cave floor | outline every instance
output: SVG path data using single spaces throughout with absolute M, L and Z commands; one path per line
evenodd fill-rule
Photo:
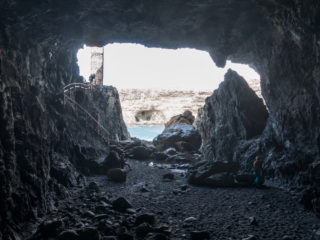
M 259 237 L 254 239 L 313 239 L 314 233 L 320 226 L 320 221 L 311 211 L 305 211 L 295 198 L 289 194 L 274 188 L 263 189 L 235 188 L 213 188 L 199 187 L 187 185 L 187 178 L 176 172 L 174 180 L 164 180 L 163 175 L 171 171 L 167 168 L 151 167 L 145 162 L 129 160 L 132 170 L 128 175 L 126 183 L 116 183 L 108 181 L 105 176 L 89 177 L 87 183 L 94 182 L 98 185 L 99 191 L 93 195 L 83 194 L 89 189 L 74 191 L 72 199 L 62 203 L 59 211 L 52 214 L 46 218 L 54 218 L 58 216 L 72 219 L 69 228 L 79 228 L 89 226 L 99 226 L 99 222 L 103 221 L 118 234 L 122 232 L 134 236 L 134 228 L 120 226 L 129 226 L 130 221 L 134 221 L 135 215 L 146 213 L 154 214 L 156 221 L 155 226 L 169 226 L 169 239 L 190 239 L 191 231 L 205 231 L 210 233 L 210 239 L 245 239 L 252 235 Z M 112 206 L 104 204 L 101 208 L 101 198 L 114 199 L 118 197 L 124 197 L 130 202 L 135 210 L 133 213 L 120 213 L 110 209 L 106 211 L 102 210 L 103 206 L 107 208 Z M 88 209 L 92 213 L 86 213 Z M 285 238 L 286 235 L 292 238 Z M 131 239 L 122 237 L 121 239 Z M 104 215 L 100 213 L 108 213 Z

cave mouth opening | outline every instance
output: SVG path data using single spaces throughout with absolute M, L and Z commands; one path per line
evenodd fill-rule
M 87 83 L 94 76 L 93 84 L 112 85 L 118 89 L 120 100 L 122 107 L 122 114 L 131 136 L 149 140 L 161 133 L 165 124 L 174 116 L 181 114 L 189 109 L 196 118 L 199 110 L 204 104 L 206 100 L 224 79 L 225 74 L 229 68 L 233 69 L 246 80 L 251 88 L 262 98 L 260 88 L 260 75 L 248 65 L 242 64 L 238 64 L 228 61 L 224 68 L 217 67 L 211 58 L 208 52 L 190 48 L 174 49 L 150 48 L 140 44 L 130 43 L 114 43 L 108 44 L 101 48 L 84 46 L 79 50 L 77 55 L 80 74 Z

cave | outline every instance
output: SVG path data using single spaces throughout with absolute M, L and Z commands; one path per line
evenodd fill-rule
M 0 103 L 0 239 L 65 239 L 99 239 L 116 235 L 123 239 L 147 238 L 160 239 L 178 238 L 209 239 L 214 236 L 218 239 L 258 239 L 258 234 L 263 239 L 319 239 L 320 226 L 315 214 L 320 212 L 319 174 L 320 98 L 320 3 L 316 0 L 220 1 L 216 0 L 192 1 L 102 0 L 33 1 L 13 0 L 2 0 L 0 4 Z M 155 215 L 137 211 L 122 197 L 111 202 L 107 194 L 102 196 L 102 192 L 110 191 L 117 196 L 121 188 L 116 184 L 105 190 L 90 178 L 90 183 L 86 183 L 86 177 L 112 166 L 118 167 L 116 160 L 121 154 L 116 151 L 117 147 L 112 141 L 120 140 L 127 141 L 129 136 L 121 116 L 118 92 L 113 87 L 97 87 L 87 95 L 76 98 L 92 107 L 91 102 L 96 102 L 91 113 L 104 127 L 88 124 L 87 116 L 78 114 L 79 105 L 69 103 L 65 107 L 63 90 L 65 86 L 80 81 L 76 55 L 83 44 L 100 47 L 113 42 L 134 42 L 149 46 L 173 49 L 189 47 L 207 51 L 217 66 L 223 67 L 227 60 L 250 65 L 260 74 L 263 97 L 268 110 L 267 124 L 260 136 L 240 142 L 234 152 L 229 168 L 239 168 L 242 173 L 250 173 L 255 154 L 263 158 L 266 175 L 273 185 L 284 190 L 236 189 L 232 192 L 224 189 L 206 189 L 178 184 L 172 173 L 164 175 L 163 186 L 172 180 L 173 196 L 184 198 L 186 204 L 166 203 L 173 209 L 168 218 L 164 210 L 154 210 L 160 225 L 155 225 Z M 150 196 L 143 199 L 159 200 L 154 208 L 162 209 L 162 203 L 146 184 L 141 189 L 141 193 Z M 149 150 L 140 144 L 133 146 L 132 153 L 146 158 Z M 233 209 L 231 215 L 218 215 L 214 222 L 210 217 L 217 210 Z M 76 187 L 86 188 L 83 198 L 73 198 Z M 234 193 L 245 203 L 239 204 L 236 200 L 229 206 L 222 204 L 235 198 Z M 108 156 L 108 161 L 92 162 L 90 158 L 97 158 L 104 154 Z M 213 163 L 214 169 L 226 170 L 224 163 Z M 190 190 L 202 195 L 198 198 L 189 198 Z M 266 211 L 266 219 L 252 216 Z M 207 219 L 207 223 L 197 229 L 197 222 Z M 91 209 L 81 213 L 84 201 Z M 77 218 L 81 215 L 84 219 L 96 219 L 84 223 Z M 256 206 L 257 202 L 267 205 L 265 210 Z M 109 139 L 97 138 L 105 131 Z M 45 219 L 55 212 L 59 218 Z M 108 216 L 115 220 L 114 224 L 105 220 Z M 277 212 L 275 205 L 287 210 Z M 58 211 L 60 204 L 66 206 L 65 210 Z M 281 231 L 274 223 L 284 224 Z M 227 183 L 231 175 L 222 175 Z M 200 201 L 206 196 L 212 200 L 205 202 Z M 295 196 L 294 201 L 285 191 Z M 312 211 L 303 212 L 302 207 Z M 298 224 L 293 227 L 293 218 Z M 190 213 L 203 215 L 194 217 Z M 273 198 L 279 201 L 271 203 Z M 199 211 L 194 212 L 195 205 Z M 158 154 L 159 159 L 164 155 Z

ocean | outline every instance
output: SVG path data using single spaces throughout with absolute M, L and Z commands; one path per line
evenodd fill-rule
M 131 137 L 135 137 L 141 139 L 149 141 L 151 141 L 164 130 L 164 126 L 146 125 L 140 125 L 138 126 L 134 126 L 128 127 L 128 131 L 129 131 Z

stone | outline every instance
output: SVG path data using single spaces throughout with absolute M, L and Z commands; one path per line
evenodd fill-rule
M 100 234 L 95 227 L 87 227 L 78 231 L 79 236 L 79 240 L 89 240 L 87 239 L 94 240 L 100 240 L 101 238 Z
M 61 232 L 58 237 L 57 239 L 60 240 L 78 240 L 80 239 L 78 233 L 74 230 L 67 230 L 62 232 Z
M 197 129 L 191 125 L 181 123 L 173 125 L 167 128 L 159 135 L 155 138 L 154 137 L 153 143 L 156 147 L 158 149 L 162 151 L 171 147 L 176 147 L 176 143 L 182 141 L 187 143 L 193 145 L 196 150 L 200 148 L 201 142 L 201 137 Z
M 159 233 L 155 234 L 152 238 L 154 240 L 168 240 L 169 239 L 166 235 Z
M 117 168 L 121 168 L 123 167 L 123 163 L 122 160 L 119 155 L 118 152 L 114 151 L 111 151 L 110 153 L 101 164 L 105 172 L 106 172 L 110 169 Z
M 229 187 L 235 186 L 234 176 L 237 172 L 239 168 L 239 164 L 235 162 L 204 162 L 198 165 L 195 165 L 194 169 L 190 169 L 188 173 L 188 181 L 190 184 L 217 187 L 224 187 L 231 186 Z
M 146 213 L 138 216 L 137 217 L 135 221 L 135 225 L 140 225 L 142 223 L 147 223 L 151 225 L 154 225 L 155 221 L 155 215 L 150 213 Z
M 250 216 L 252 217 L 249 217 L 249 221 L 250 225 L 258 225 L 257 222 L 256 218 L 254 216 Z
M 119 198 L 118 198 L 112 202 L 112 205 L 114 209 L 121 212 L 125 212 L 127 209 L 132 208 L 132 206 L 125 198 L 121 197 Z
M 249 235 L 248 237 L 241 239 L 244 240 L 259 240 L 259 238 L 258 237 L 253 235 Z
M 129 149 L 127 153 L 129 157 L 135 159 L 140 160 L 146 160 L 151 158 L 153 151 L 153 149 L 151 149 L 145 146 L 136 146 L 130 149 Z
M 210 232 L 206 231 L 192 231 L 190 234 L 192 240 L 203 240 L 207 239 L 209 240 L 210 238 Z
M 119 182 L 124 182 L 126 181 L 127 173 L 124 169 L 118 168 L 114 168 L 109 170 L 108 169 L 107 175 L 108 179 L 112 181 Z
M 153 231 L 153 229 L 150 225 L 146 223 L 144 223 L 140 224 L 140 225 L 136 227 L 135 231 L 137 236 L 139 237 L 143 237 L 147 235 L 149 233 Z
M 64 227 L 64 223 L 60 220 L 49 220 L 49 221 L 42 222 L 38 228 L 37 232 L 42 233 L 40 234 L 44 237 L 54 237 L 58 235 L 62 230 Z
M 167 173 L 163 175 L 163 179 L 170 180 L 174 180 L 174 174 L 172 173 Z
M 184 222 L 188 224 L 192 223 L 198 220 L 194 217 L 189 217 L 185 219 L 184 218 Z
M 94 218 L 95 217 L 95 213 L 91 212 L 93 211 L 88 210 L 86 211 L 82 214 L 82 217 L 87 218 Z
M 173 125 L 180 123 L 192 125 L 194 122 L 195 118 L 192 113 L 191 111 L 187 110 L 182 114 L 174 116 L 166 123 L 165 122 L 165 127 L 167 128 Z
M 175 148 L 174 147 L 170 147 L 166 149 L 166 151 L 165 149 L 163 153 L 167 155 L 173 156 L 173 155 L 177 154 L 177 152 Z
M 100 189 L 98 185 L 94 182 L 90 182 L 88 186 L 87 185 L 87 190 L 93 192 L 100 192 Z
M 294 240 L 294 238 L 288 235 L 284 235 L 282 238 L 282 240 Z

